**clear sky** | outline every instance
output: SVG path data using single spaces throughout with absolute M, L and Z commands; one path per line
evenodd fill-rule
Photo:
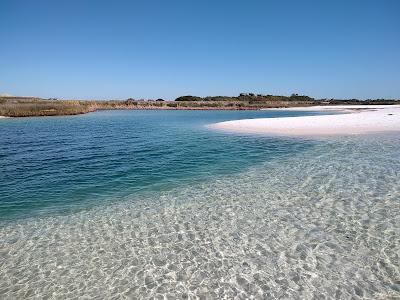
M 173 99 L 180 95 L 234 95 L 244 92 L 272 94 L 305 94 L 316 97 L 400 98 L 400 0 L 379 0 L 281 1 L 185 0 L 99 1 L 73 0 L 63 1 L 19 0 L 0 0 L 0 93 L 65 98 L 158 98 Z

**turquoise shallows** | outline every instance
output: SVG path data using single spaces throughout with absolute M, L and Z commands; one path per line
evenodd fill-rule
M 100 204 L 104 201 L 115 201 L 139 198 L 142 193 L 169 189 L 211 179 L 218 176 L 242 171 L 254 164 L 307 149 L 314 143 L 264 137 L 256 139 L 252 137 L 229 135 L 206 129 L 204 125 L 220 121 L 247 118 L 289 116 L 303 115 L 312 113 L 265 111 L 103 111 L 85 115 L 60 117 L 12 119 L 0 120 L 0 220 L 47 214 L 66 213 Z

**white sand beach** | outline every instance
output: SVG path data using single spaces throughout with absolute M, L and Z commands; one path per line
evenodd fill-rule
M 400 105 L 356 105 L 352 106 L 349 105 L 345 106 L 322 106 L 298 108 L 288 108 L 283 110 L 320 111 L 340 111 L 344 114 L 330 115 L 293 117 L 249 119 L 222 122 L 210 125 L 210 127 L 215 129 L 234 132 L 296 136 L 315 136 L 338 135 L 361 134 L 396 131 L 400 131 Z

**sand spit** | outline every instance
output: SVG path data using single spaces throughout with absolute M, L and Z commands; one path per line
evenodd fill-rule
M 400 131 L 400 105 L 379 105 L 375 106 L 369 105 L 360 105 L 356 106 L 325 106 L 298 108 L 289 108 L 289 110 L 316 111 L 340 111 L 344 114 L 314 116 L 292 117 L 251 119 L 228 121 L 210 125 L 210 127 L 215 129 L 233 132 L 296 136 L 315 136 L 338 135 L 361 134 L 396 131 Z

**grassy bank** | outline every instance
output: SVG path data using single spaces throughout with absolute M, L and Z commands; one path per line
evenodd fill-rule
M 316 105 L 349 104 L 399 104 L 400 102 L 393 100 L 386 100 L 382 99 L 376 100 L 361 101 L 356 99 L 346 100 L 337 100 L 333 99 L 329 100 L 316 100 L 307 96 L 300 96 L 295 94 L 290 96 L 257 95 L 253 94 L 242 94 L 236 97 L 227 97 L 223 96 L 207 97 L 183 96 L 178 98 L 174 101 L 152 100 L 137 100 L 133 99 L 123 100 L 102 101 L 94 100 L 64 100 L 46 99 L 30 97 L 0 97 L 0 116 L 17 117 L 44 116 L 71 115 L 82 114 L 99 110 L 129 109 L 136 110 L 257 110 L 267 108 L 300 107 Z
M 0 98 L 0 115 L 4 116 L 15 117 L 44 116 L 69 115 L 73 115 L 87 113 L 95 110 L 90 103 L 86 103 L 83 101 L 61 101 L 47 100 L 32 98 L 17 98 L 9 99 L 11 98 L 3 99 Z
M 41 116 L 72 115 L 81 114 L 101 110 L 125 109 L 150 110 L 183 110 L 187 109 L 192 110 L 257 110 L 263 108 L 287 107 L 300 106 L 315 105 L 314 101 L 272 100 L 265 101 L 237 99 L 192 99 L 171 101 L 151 100 L 143 101 L 131 99 L 123 101 L 114 100 L 112 101 L 97 101 L 93 100 L 89 101 L 81 100 L 49 100 L 37 98 L 4 97 L 0 99 L 0 116 L 18 117 Z

